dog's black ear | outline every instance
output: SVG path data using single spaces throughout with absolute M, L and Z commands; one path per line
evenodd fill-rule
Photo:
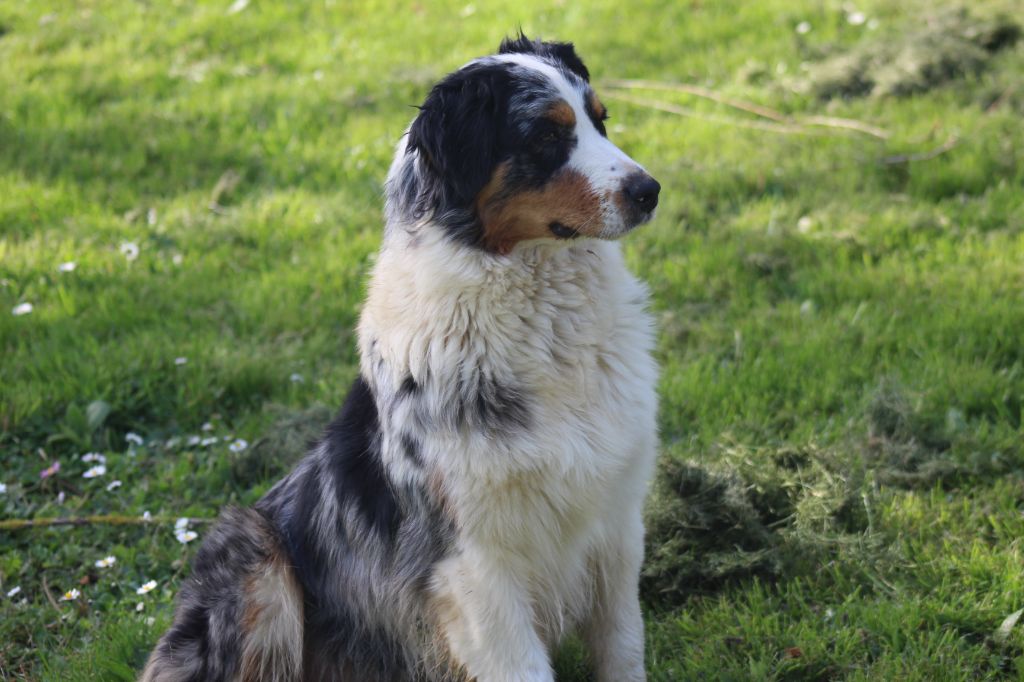
M 507 64 L 485 62 L 468 66 L 448 76 L 432 89 L 409 130 L 407 152 L 418 152 L 420 165 L 417 210 L 420 216 L 431 213 L 436 217 L 472 214 L 474 201 L 488 181 L 499 162 L 507 128 L 509 93 L 511 78 Z M 453 226 L 453 230 L 469 231 L 473 225 Z M 462 222 L 472 221 L 467 216 Z
M 561 62 L 567 68 L 585 81 L 589 83 L 589 71 L 575 51 L 573 43 L 569 42 L 548 42 L 529 39 L 521 30 L 516 38 L 506 37 L 499 46 L 499 54 L 520 53 L 533 54 Z

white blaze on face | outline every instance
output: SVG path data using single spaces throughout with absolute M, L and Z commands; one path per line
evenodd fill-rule
M 611 237 L 617 236 L 629 227 L 614 197 L 623 190 L 625 180 L 628 176 L 646 172 L 643 168 L 598 131 L 587 112 L 585 101 L 586 91 L 570 83 L 561 71 L 535 56 L 524 54 L 508 54 L 495 57 L 500 61 L 513 63 L 543 74 L 557 92 L 572 108 L 575 114 L 576 122 L 574 131 L 577 142 L 566 164 L 567 168 L 578 172 L 587 178 L 595 194 L 600 197 L 604 225 L 602 236 Z

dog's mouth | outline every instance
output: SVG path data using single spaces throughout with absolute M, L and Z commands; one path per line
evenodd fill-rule
M 579 229 L 570 227 L 558 221 L 553 221 L 549 223 L 549 229 L 556 238 L 563 239 L 576 239 L 580 234 Z
M 615 239 L 629 233 L 634 229 L 651 221 L 656 213 L 655 208 L 633 216 L 618 229 L 605 234 L 591 235 L 611 239 Z M 584 234 L 579 227 L 572 227 L 559 221 L 551 221 L 548 225 L 548 229 L 555 238 L 562 240 L 572 240 L 578 238 Z

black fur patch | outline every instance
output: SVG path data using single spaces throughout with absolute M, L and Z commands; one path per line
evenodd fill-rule
M 513 79 L 510 65 L 497 63 L 482 63 L 471 65 L 449 75 L 434 87 L 426 99 L 410 129 L 407 151 L 419 153 L 423 166 L 415 203 L 414 218 L 430 215 L 445 221 L 449 234 L 461 242 L 473 245 L 480 243 L 481 231 L 473 206 L 476 197 L 487 183 L 498 164 L 508 153 L 507 131 L 510 94 Z
M 328 426 L 321 445 L 326 451 L 325 464 L 326 472 L 332 476 L 339 505 L 355 505 L 370 527 L 386 537 L 392 536 L 399 520 L 399 508 L 384 470 L 380 449 L 380 427 L 375 399 L 366 381 L 360 376 L 354 383 L 338 416 Z
M 575 51 L 574 44 L 570 42 L 549 42 L 528 39 L 521 31 L 516 38 L 505 38 L 499 46 L 499 54 L 518 53 L 533 54 L 561 65 L 587 82 L 589 82 L 590 76 L 589 71 Z
M 421 391 L 421 387 L 411 375 L 407 375 L 403 380 L 398 390 L 397 394 L 401 398 L 418 395 Z
M 484 430 L 523 430 L 527 428 L 530 420 L 528 404 L 521 391 L 513 387 L 481 377 L 472 396 L 473 403 L 470 412 L 478 423 Z
M 420 446 L 416 439 L 407 433 L 403 433 L 401 439 L 404 455 L 416 466 L 422 467 L 423 463 L 420 451 Z

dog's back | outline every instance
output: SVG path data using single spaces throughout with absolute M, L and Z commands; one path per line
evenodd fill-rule
M 363 379 L 356 380 L 341 411 L 306 458 L 251 509 L 228 509 L 199 549 L 190 577 L 179 592 L 175 621 L 156 646 L 142 677 L 143 682 L 232 681 L 396 682 L 425 676 L 432 644 L 425 637 L 424 596 L 431 567 L 450 544 L 451 533 L 439 511 L 414 490 L 396 491 L 386 478 L 379 449 L 379 423 L 374 398 Z

